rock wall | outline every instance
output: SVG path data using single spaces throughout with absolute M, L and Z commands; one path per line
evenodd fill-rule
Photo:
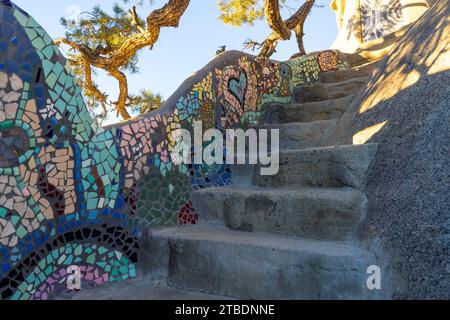
M 336 12 L 339 34 L 332 48 L 349 53 L 355 52 L 362 44 L 390 34 L 415 21 L 427 10 L 429 6 L 425 0 L 354 0 L 350 1 L 344 0 L 332 0 L 332 7 Z
M 450 298 L 450 65 L 450 1 L 439 1 L 419 19 L 396 46 L 392 54 L 381 63 L 378 71 L 366 90 L 359 95 L 352 107 L 345 115 L 338 127 L 337 142 L 358 144 L 368 142 L 379 143 L 378 153 L 367 182 L 367 192 L 369 200 L 368 216 L 361 230 L 361 237 L 370 242 L 374 241 L 384 252 L 380 254 L 389 265 L 383 272 L 391 279 L 397 298 Z
M 191 130 L 193 120 L 202 120 L 205 128 L 220 128 L 244 127 L 257 123 L 269 103 L 290 103 L 294 86 L 315 81 L 321 72 L 343 69 L 347 66 L 336 51 L 327 51 L 295 59 L 285 63 L 256 59 L 238 52 L 224 53 L 182 84 L 160 110 L 128 122 L 106 128 L 99 128 L 92 119 L 84 103 L 81 91 L 66 65 L 66 61 L 47 34 L 34 19 L 9 1 L 0 1 L 0 299 L 48 299 L 55 291 L 62 290 L 68 277 L 67 266 L 78 265 L 84 286 L 93 286 L 108 282 L 117 282 L 136 276 L 142 232 L 144 228 L 193 223 L 199 218 L 190 200 L 192 189 L 222 186 L 230 183 L 231 171 L 225 164 L 208 166 L 176 164 L 170 157 L 181 128 Z

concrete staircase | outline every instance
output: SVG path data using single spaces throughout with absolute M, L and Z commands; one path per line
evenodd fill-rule
M 346 71 L 330 72 L 322 75 L 317 83 L 297 88 L 294 95 L 294 103 L 288 106 L 276 105 L 270 106 L 262 127 L 280 129 L 280 170 L 277 176 L 261 176 L 258 166 L 234 166 L 233 171 L 233 184 L 228 187 L 202 190 L 194 193 L 194 204 L 201 217 L 200 225 L 152 230 L 147 241 L 148 260 L 146 264 L 153 277 L 165 279 L 170 286 L 175 288 L 243 299 L 345 299 L 380 298 L 366 287 L 368 266 L 377 264 L 376 256 L 364 248 L 355 238 L 356 231 L 366 212 L 367 200 L 364 190 L 365 177 L 377 150 L 377 145 L 329 146 L 337 122 L 351 102 L 358 91 L 364 88 L 377 64 L 358 61 L 359 64 Z

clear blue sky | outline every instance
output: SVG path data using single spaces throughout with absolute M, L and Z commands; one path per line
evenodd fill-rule
M 221 45 L 227 45 L 227 49 L 241 50 L 243 42 L 249 38 L 260 41 L 264 40 L 270 32 L 264 21 L 258 22 L 253 26 L 243 26 L 238 28 L 225 25 L 218 19 L 219 13 L 216 0 L 192 0 L 190 5 L 182 19 L 178 29 L 164 29 L 161 33 L 160 38 L 153 50 L 143 49 L 140 53 L 139 74 L 129 76 L 130 92 L 138 92 L 142 87 L 160 93 L 167 99 L 186 78 L 209 62 L 215 55 L 217 48 Z M 69 17 L 77 15 L 78 11 L 89 11 L 95 5 L 99 3 L 106 9 L 110 9 L 116 1 L 105 0 L 12 0 L 19 6 L 33 16 L 47 31 L 54 38 L 64 35 L 64 30 L 59 21 L 61 17 Z M 337 35 L 337 30 L 334 13 L 330 8 L 330 0 L 319 0 L 315 2 L 325 8 L 314 8 L 305 26 L 305 49 L 310 52 L 329 48 Z M 297 52 L 295 37 L 290 41 L 280 43 L 273 58 L 279 60 L 286 60 L 293 54 Z M 115 81 L 100 73 L 96 81 L 102 85 L 102 89 L 108 92 L 113 99 L 117 96 L 118 89 Z M 290 0 L 289 5 L 294 8 L 302 4 L 303 0 Z M 151 9 L 147 6 L 139 10 L 142 16 L 146 15 Z M 160 7 L 165 1 L 158 0 L 153 7 Z M 106 122 L 115 122 L 114 118 Z M 286 17 L 290 12 L 283 12 Z

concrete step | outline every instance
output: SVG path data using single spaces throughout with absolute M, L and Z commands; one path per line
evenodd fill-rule
M 340 119 L 347 109 L 355 99 L 355 96 L 349 96 L 341 98 L 315 102 L 311 102 L 298 104 L 284 105 L 274 104 L 269 106 L 263 120 L 264 123 L 282 123 L 303 122 L 307 122 L 325 120 Z
M 299 149 L 313 147 L 325 146 L 329 144 L 331 140 L 337 124 L 337 120 L 321 120 L 305 123 L 298 122 L 282 124 L 267 124 L 258 126 L 257 128 L 270 129 L 279 129 L 280 135 L 280 149 Z
M 54 300 L 76 300 L 80 301 L 97 300 L 144 300 L 148 301 L 155 300 L 200 300 L 204 301 L 217 300 L 229 300 L 234 298 L 215 295 L 176 289 L 167 285 L 166 280 L 156 280 L 148 276 L 139 275 L 137 278 L 129 279 L 119 283 L 115 282 L 105 283 L 98 287 L 90 288 L 82 285 L 81 291 L 77 292 L 69 291 L 64 291 L 51 298 Z M 143 274 L 145 272 L 139 272 Z
M 340 242 L 318 241 L 260 233 L 245 233 L 208 225 L 199 225 L 195 226 L 177 227 L 153 231 L 149 241 L 155 244 L 153 254 L 159 257 L 160 265 L 154 267 L 167 270 L 168 284 L 176 288 L 244 299 L 354 299 L 373 298 L 376 293 L 367 289 L 366 284 L 367 279 L 366 268 L 378 262 L 373 254 L 354 245 Z
M 252 186 L 229 186 L 231 187 L 214 188 L 193 192 L 193 198 L 194 206 L 204 221 L 214 221 L 222 224 L 234 230 L 253 232 L 266 232 L 284 235 L 306 237 L 316 239 L 343 240 L 352 238 L 357 227 L 364 217 L 366 213 L 367 198 L 362 192 L 351 188 L 332 189 L 320 188 L 304 188 L 298 189 L 264 188 Z
M 318 83 L 333 83 L 351 80 L 352 79 L 364 77 L 371 77 L 378 66 L 380 62 L 376 61 L 377 62 L 371 62 L 360 66 L 345 70 L 334 71 L 322 73 L 319 76 Z
M 261 175 L 260 165 L 255 165 L 253 176 L 253 184 L 260 186 L 274 187 L 295 186 L 300 187 L 304 186 L 319 187 L 352 187 L 356 189 L 363 189 L 367 172 L 374 158 L 377 151 L 377 144 L 366 144 L 364 145 L 347 145 L 304 149 L 300 150 L 281 150 L 279 153 L 279 171 L 277 175 L 265 176 Z
M 297 103 L 302 103 L 322 101 L 327 100 L 340 98 L 356 94 L 361 90 L 366 87 L 367 83 L 371 80 L 372 76 L 362 76 L 364 77 L 355 78 L 343 81 L 331 83 L 316 83 L 316 84 L 300 86 L 294 89 L 293 99 Z

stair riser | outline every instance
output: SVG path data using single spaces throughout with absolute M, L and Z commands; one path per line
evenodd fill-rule
M 319 75 L 319 83 L 331 83 L 343 81 L 347 81 L 352 79 L 364 77 L 372 77 L 373 73 L 377 68 L 379 62 L 375 62 L 362 66 L 358 68 L 339 71 L 327 72 Z
M 321 121 L 306 123 L 296 123 L 281 125 L 267 125 L 262 128 L 279 129 L 280 135 L 280 149 L 301 149 L 313 147 L 319 147 L 329 145 L 336 127 L 336 120 L 330 120 L 328 121 Z
M 301 187 L 305 186 L 316 187 L 352 187 L 358 189 L 363 189 L 365 181 L 366 174 L 373 160 L 377 149 L 375 145 L 366 145 L 362 146 L 340 146 L 333 148 L 310 149 L 304 150 L 285 152 L 280 152 L 280 163 L 278 175 L 268 176 L 262 176 L 257 166 L 254 171 L 253 182 L 255 185 L 272 187 L 295 186 Z
M 226 243 L 196 240 L 170 240 L 169 277 L 169 284 L 177 288 L 230 296 L 242 299 L 358 299 L 369 297 L 371 293 L 366 286 L 367 276 L 365 272 L 368 265 L 373 263 L 373 257 L 340 257 L 275 250 L 269 250 L 255 246 L 247 246 L 231 245 Z
M 350 95 L 354 95 L 367 86 L 367 82 L 371 79 L 368 78 L 358 81 L 357 80 L 346 83 L 332 85 L 332 84 L 304 86 L 299 87 L 294 90 L 293 98 L 295 103 L 301 103 L 316 102 L 346 97 Z
M 287 106 L 279 105 L 270 105 L 263 120 L 266 123 L 282 123 L 303 122 L 307 122 L 325 120 L 340 119 L 353 101 L 355 97 L 353 96 L 349 96 L 344 98 L 334 100 L 291 105 Z
M 286 194 L 272 194 L 268 193 L 254 194 L 245 194 L 238 192 L 220 192 L 208 191 L 206 192 L 195 192 L 193 196 L 194 205 L 202 220 L 209 221 L 220 221 L 233 230 L 253 232 L 265 232 L 283 235 L 306 237 L 316 239 L 339 240 L 346 240 L 352 238 L 359 224 L 365 216 L 367 200 L 364 194 L 358 192 L 346 193 L 342 195 L 317 198 L 316 194 L 311 194 L 299 196 L 295 192 Z

